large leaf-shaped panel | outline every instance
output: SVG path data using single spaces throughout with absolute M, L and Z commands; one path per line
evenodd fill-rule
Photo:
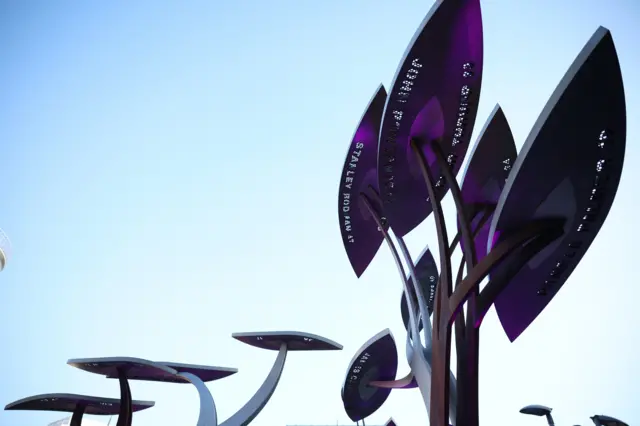
M 447 0 L 435 4 L 420 26 L 409 46 L 397 71 L 386 104 L 380 133 L 378 153 L 378 176 L 385 214 L 395 233 L 400 236 L 406 235 L 428 216 L 432 210 L 419 164 L 410 144 L 412 137 L 419 141 L 435 180 L 438 199 L 442 198 L 448 190 L 430 146 L 431 141 L 437 141 L 455 174 L 459 171 L 466 153 L 475 120 L 480 92 L 483 64 L 483 41 L 480 5 L 479 0 Z
M 398 365 L 398 358 L 395 341 L 390 330 L 385 329 L 368 340 L 356 353 L 349 365 L 342 390 L 342 399 L 346 413 L 352 421 L 359 422 L 372 414 L 382 406 L 389 396 L 391 389 L 374 387 L 369 385 L 372 381 L 391 381 L 395 379 Z
M 500 106 L 496 105 L 480 134 L 471 154 L 464 176 L 461 191 L 463 200 L 467 209 L 467 213 L 471 219 L 472 231 L 475 235 L 474 240 L 477 260 L 480 261 L 487 254 L 487 243 L 492 213 L 487 213 L 496 206 L 517 155 L 515 143 L 509 124 Z
M 383 240 L 383 236 L 376 224 L 370 212 L 362 200 L 360 194 L 368 192 L 372 187 L 378 193 L 378 183 L 376 166 L 377 162 L 377 143 L 385 101 L 387 95 L 384 88 L 381 84 L 370 101 L 358 126 L 347 153 L 341 176 L 338 198 L 338 213 L 343 243 L 354 272 L 360 277 L 375 256 Z M 377 197 L 368 197 L 381 216 L 382 211 Z
M 514 229 L 521 228 L 535 218 L 560 217 L 565 219 L 564 234 L 530 260 L 514 277 L 495 303 L 497 312 L 505 332 L 511 340 L 516 339 L 537 317 L 557 293 L 580 261 L 600 230 L 614 201 L 623 166 L 626 138 L 626 108 L 622 77 L 614 42 L 608 30 L 600 26 L 577 57 L 552 95 L 532 129 L 514 165 L 495 212 L 490 231 L 490 244 L 497 244 Z M 507 265 L 494 269 L 493 278 Z
M 427 246 L 421 254 L 415 264 L 416 274 L 419 282 L 419 286 L 425 299 L 429 315 L 433 313 L 435 297 L 437 287 L 439 279 L 439 272 L 434 257 Z M 401 315 L 406 330 L 409 331 L 409 311 L 407 301 L 403 292 L 401 299 Z M 407 286 L 411 291 L 411 295 L 414 307 L 418 308 L 418 302 L 410 276 L 407 276 Z M 418 325 L 420 331 L 424 327 L 421 319 Z

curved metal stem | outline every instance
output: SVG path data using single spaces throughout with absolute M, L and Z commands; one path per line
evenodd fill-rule
M 424 399 L 428 396 L 430 403 L 430 425 L 435 426 L 443 426 L 448 424 L 447 420 L 450 414 L 450 403 L 449 399 L 450 383 L 449 377 L 450 369 L 451 329 L 449 322 L 443 323 L 442 310 L 447 303 L 452 290 L 450 252 L 445 222 L 443 212 L 435 190 L 435 182 L 423 154 L 416 140 L 412 139 L 410 143 L 412 149 L 417 158 L 427 189 L 431 205 L 437 234 L 441 268 L 440 269 L 440 285 L 437 286 L 435 304 L 434 317 L 431 385 L 430 396 L 423 392 L 423 386 L 420 387 Z M 417 381 L 420 385 L 420 377 Z M 429 404 L 425 400 L 425 405 Z
M 476 426 L 478 420 L 471 420 L 478 417 L 477 412 L 477 379 L 477 367 L 479 335 L 475 328 L 469 330 L 465 326 L 465 319 L 462 315 L 456 321 L 456 338 L 458 386 L 461 390 L 460 401 L 456 415 L 457 421 L 466 426 Z M 457 212 L 462 253 L 468 272 L 476 265 L 476 256 L 475 245 L 461 192 L 459 185 L 446 160 L 438 140 L 433 140 L 430 145 L 443 176 L 449 187 Z M 478 290 L 476 286 L 471 302 L 467 306 L 467 317 L 474 317 Z M 459 336 L 462 332 L 463 336 Z
M 359 195 L 382 233 L 385 240 L 390 249 L 395 262 L 403 284 L 404 294 L 407 303 L 409 314 L 409 329 L 412 341 L 415 342 L 420 342 L 420 337 L 417 325 L 416 310 L 407 285 L 406 275 L 401 261 L 396 248 L 389 234 L 385 228 L 380 216 L 374 207 L 369 198 L 364 192 Z M 428 322 L 428 315 L 426 321 L 423 318 L 423 323 Z
M 127 376 L 125 369 L 120 368 L 116 371 L 118 371 L 118 377 L 120 389 L 121 398 L 120 404 L 120 408 L 117 422 L 116 426 L 131 426 L 132 420 L 132 398 Z
M 197 376 L 188 372 L 182 372 L 177 374 L 178 376 L 182 377 L 194 385 L 198 392 L 199 396 L 200 409 L 197 426 L 217 426 L 217 413 L 215 403 L 209 390 L 201 379 Z
M 409 333 L 412 338 L 413 344 L 418 344 L 418 348 L 414 347 L 410 355 L 409 363 L 411 370 L 415 377 L 424 400 L 425 406 L 430 411 L 431 377 L 432 368 L 425 355 L 425 351 L 420 342 L 420 337 L 417 326 L 416 309 L 411 298 L 405 272 L 397 251 L 389 234 L 384 227 L 380 216 L 366 194 L 360 193 L 362 200 L 372 216 L 378 227 L 381 231 L 391 251 L 403 284 L 404 292 L 404 296 L 407 302 L 409 314 Z M 429 321 L 428 311 L 426 311 L 426 317 L 422 319 L 425 326 Z
M 419 323 L 419 318 L 422 317 L 424 345 L 419 337 L 413 342 L 419 344 L 425 348 L 431 348 L 431 339 L 432 329 L 427 305 L 417 274 L 415 265 L 402 236 L 395 235 L 402 254 L 409 269 L 409 272 L 418 304 L 419 314 L 416 318 L 416 323 Z M 369 191 L 376 197 L 376 201 L 381 205 L 382 201 L 374 187 L 369 186 Z M 410 297 L 410 293 L 407 293 L 405 288 L 405 296 L 408 300 Z M 402 278 L 406 281 L 406 276 Z
M 266 379 L 250 400 L 234 414 L 222 423 L 221 426 L 246 426 L 258 415 L 267 403 L 273 394 L 279 382 L 285 363 L 288 350 L 286 343 L 282 343 L 279 350 L 278 355 Z
M 77 405 L 74 411 L 70 421 L 69 426 L 81 426 L 82 420 L 86 407 L 84 404 L 80 404 L 78 405 Z

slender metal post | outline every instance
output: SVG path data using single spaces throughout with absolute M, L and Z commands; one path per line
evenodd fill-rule
M 126 369 L 122 368 L 118 368 L 118 377 L 120 388 L 120 392 L 121 396 L 120 407 L 118 418 L 116 426 L 131 426 L 132 418 L 132 398 L 130 389 L 127 377 Z
M 449 381 L 451 338 L 451 329 L 449 321 L 443 322 L 443 314 L 447 315 L 448 300 L 452 290 L 451 273 L 451 266 L 449 244 L 443 212 L 436 193 L 435 182 L 422 152 L 415 140 L 411 140 L 410 144 L 417 157 L 420 168 L 427 187 L 437 234 L 440 259 L 440 283 L 437 288 L 436 293 L 434 315 L 432 363 L 432 379 L 430 399 L 430 426 L 448 426 L 449 410 Z
M 82 420 L 86 407 L 86 405 L 82 404 L 78 404 L 74 410 L 73 414 L 70 421 L 69 426 L 81 426 Z
M 459 423 L 468 426 L 477 426 L 478 410 L 478 385 L 477 380 L 479 341 L 479 332 L 473 325 L 473 321 L 466 321 L 461 311 L 461 315 L 456 321 L 457 378 L 457 388 L 460 393 L 456 418 Z M 445 181 L 449 187 L 457 212 L 459 227 L 462 243 L 461 248 L 467 271 L 472 270 L 476 263 L 475 243 L 472 234 L 461 191 L 456 179 L 446 161 L 438 140 L 432 140 L 430 145 Z M 475 318 L 476 301 L 479 290 L 476 286 L 471 296 L 470 302 L 467 306 L 467 317 Z M 420 144 L 416 140 L 416 145 Z M 460 345 L 463 340 L 464 344 Z

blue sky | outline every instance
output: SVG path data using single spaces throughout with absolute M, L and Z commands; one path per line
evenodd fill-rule
M 35 393 L 68 392 L 118 396 L 118 384 L 64 365 L 68 358 L 118 355 L 236 367 L 239 374 L 210 385 L 222 421 L 239 408 L 261 383 L 276 356 L 231 339 L 232 332 L 289 329 L 318 333 L 344 344 L 343 352 L 291 354 L 278 390 L 253 425 L 320 424 L 349 423 L 341 407 L 340 389 L 347 364 L 361 343 L 388 326 L 404 352 L 404 333 L 399 310 L 401 285 L 388 250 L 384 247 L 360 281 L 355 278 L 342 247 L 335 206 L 343 157 L 362 111 L 379 83 L 389 85 L 405 48 L 432 2 L 371 0 L 191 2 L 83 2 L 3 1 L 0 6 L 0 132 L 3 196 L 0 225 L 13 239 L 14 256 L 0 278 L 1 405 Z M 487 0 L 482 2 L 485 34 L 485 68 L 477 132 L 497 102 L 501 102 L 519 147 L 557 83 L 598 24 L 611 29 L 618 50 L 627 94 L 628 134 L 626 163 L 616 202 L 594 245 L 547 310 L 517 342 L 510 344 L 492 310 L 483 324 L 481 346 L 481 422 L 499 425 L 542 425 L 543 420 L 517 414 L 522 405 L 537 403 L 553 406 L 557 424 L 589 424 L 588 416 L 601 412 L 640 424 L 636 393 L 640 375 L 635 348 L 640 336 L 635 317 L 640 290 L 636 283 L 634 243 L 640 236 L 635 212 L 639 207 L 640 150 L 638 146 L 640 106 L 639 10 L 632 0 L 576 2 Z M 157 401 L 156 407 L 133 418 L 136 426 L 164 426 L 196 423 L 198 404 L 195 388 L 185 385 L 132 383 L 134 398 Z M 392 415 L 400 425 L 426 424 L 426 413 L 416 391 L 396 391 L 367 424 L 381 424 Z M 54 413 L 0 412 L 0 426 L 48 423 L 62 416 Z M 432 221 L 428 220 L 407 239 L 414 256 L 436 239 Z M 401 376 L 407 369 L 401 352 Z

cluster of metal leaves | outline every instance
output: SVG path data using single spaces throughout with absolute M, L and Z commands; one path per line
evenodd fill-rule
M 534 321 L 563 285 L 597 235 L 613 203 L 621 175 L 626 141 L 626 108 L 621 73 L 616 51 L 610 32 L 601 26 L 582 49 L 550 98 L 518 154 L 510 127 L 500 106 L 496 106 L 478 137 L 463 175 L 461 193 L 471 225 L 478 262 L 512 231 L 540 218 L 563 218 L 564 234 L 532 258 L 513 275 L 508 286 L 494 304 L 506 335 L 513 341 Z M 479 0 L 449 0 L 436 3 L 423 21 L 409 45 L 397 71 L 389 95 L 381 85 L 369 103 L 352 139 L 342 171 L 338 200 L 339 223 L 346 252 L 356 275 L 360 277 L 374 258 L 383 240 L 375 215 L 398 236 L 405 236 L 432 213 L 427 190 L 410 141 L 418 139 L 432 174 L 437 177 L 436 194 L 441 200 L 448 191 L 430 144 L 438 144 L 454 174 L 458 173 L 466 155 L 478 107 L 483 67 L 482 24 Z M 388 395 L 388 390 L 378 389 L 382 397 L 345 400 L 345 408 L 355 422 L 380 407 Z M 435 283 L 419 280 L 425 294 L 435 291 L 438 272 L 430 252 L 426 250 L 417 263 L 418 270 L 428 263 L 430 272 L 421 276 L 437 278 Z M 499 275 L 508 262 L 492 270 L 492 276 Z M 407 307 L 402 305 L 404 325 L 408 320 Z M 360 388 L 364 383 L 350 384 Z

